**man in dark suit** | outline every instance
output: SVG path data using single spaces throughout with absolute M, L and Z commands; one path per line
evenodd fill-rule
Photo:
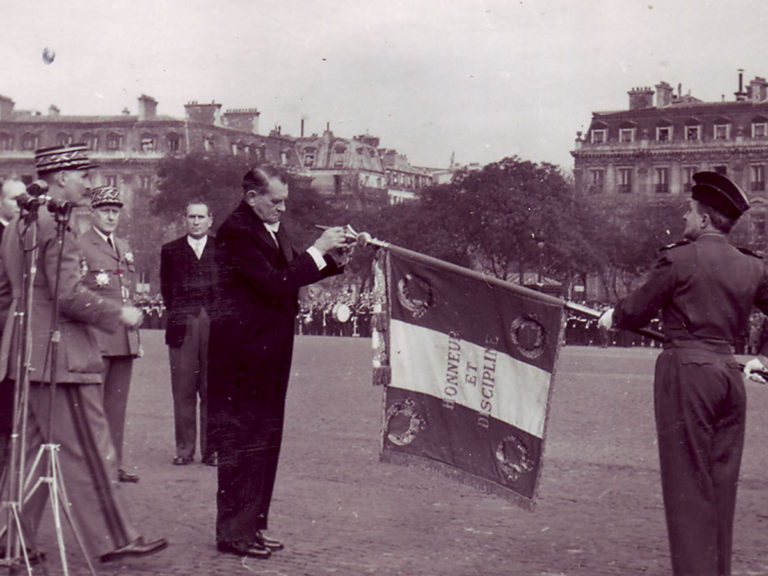
M 91 226 L 80 236 L 79 241 L 85 265 L 85 285 L 104 298 L 118 304 L 133 305 L 135 286 L 135 264 L 133 254 L 127 241 L 115 235 L 123 205 L 118 188 L 110 186 L 100 186 L 91 191 Z M 140 354 L 139 329 L 123 326 L 111 333 L 100 330 L 95 331 L 104 363 L 103 380 L 103 391 L 104 409 L 117 455 L 118 471 L 118 480 L 122 482 L 139 482 L 138 474 L 127 471 L 123 465 L 123 448 L 127 406 L 134 359 Z
M 654 384 L 654 399 L 663 495 L 673 571 L 676 576 L 724 576 L 730 574 L 735 501 L 745 433 L 746 397 L 742 372 L 733 355 L 734 345 L 745 332 L 753 305 L 768 314 L 768 273 L 762 258 L 730 245 L 727 235 L 739 217 L 750 207 L 746 194 L 725 176 L 714 172 L 695 173 L 692 195 L 685 217 L 685 241 L 663 249 L 645 284 L 600 317 L 600 325 L 607 328 L 636 329 L 647 325 L 660 309 L 665 340 L 663 352 L 657 357 Z
M 187 205 L 185 213 L 186 235 L 162 246 L 160 275 L 161 289 L 167 316 L 165 339 L 169 349 L 175 430 L 176 455 L 173 461 L 174 465 L 186 465 L 193 462 L 196 447 L 197 409 L 199 399 L 200 433 L 200 450 L 202 463 L 216 465 L 216 455 L 207 442 L 207 364 L 211 306 L 216 278 L 213 241 L 208 233 L 212 224 L 212 216 L 206 202 L 194 201 Z
M 341 250 L 345 244 L 343 228 L 327 229 L 307 251 L 298 251 L 280 222 L 288 195 L 288 185 L 284 176 L 271 167 L 250 170 L 243 179 L 243 201 L 220 227 L 216 239 L 216 256 L 219 278 L 214 316 L 212 322 L 209 361 L 209 441 L 214 442 L 219 455 L 216 534 L 218 549 L 225 553 L 264 558 L 283 547 L 281 543 L 264 535 L 275 478 L 282 435 L 285 401 L 291 363 L 299 288 L 341 271 L 344 257 L 338 252 L 339 264 L 330 254 L 335 250 Z
M 87 552 L 104 562 L 157 552 L 167 546 L 166 540 L 144 541 L 129 518 L 116 483 L 117 471 L 115 454 L 103 408 L 101 386 L 103 363 L 93 328 L 115 331 L 121 325 L 138 327 L 142 313 L 135 307 L 107 300 L 85 286 L 83 262 L 77 241 L 69 227 L 59 228 L 57 220 L 70 211 L 64 207 L 85 205 L 91 165 L 84 143 L 68 146 L 56 146 L 37 150 L 35 157 L 38 175 L 47 182 L 49 195 L 61 208 L 56 217 L 43 207 L 38 210 L 35 242 L 37 271 L 32 289 L 29 328 L 25 341 L 28 345 L 28 357 L 23 359 L 18 352 L 22 326 L 19 320 L 24 262 L 30 250 L 26 212 L 13 219 L 0 244 L 0 312 L 5 323 L 0 351 L 0 377 L 23 378 L 22 366 L 28 370 L 29 382 L 26 458 L 27 467 L 32 464 L 41 445 L 54 442 L 61 447 L 57 452 L 68 498 L 59 501 L 69 509 Z M 33 545 L 48 497 L 48 489 L 44 486 L 32 494 L 23 509 L 23 524 L 29 532 L 27 541 Z M 51 326 L 54 321 L 59 326 L 58 354 L 51 356 Z M 51 395 L 52 365 L 56 367 L 56 395 Z

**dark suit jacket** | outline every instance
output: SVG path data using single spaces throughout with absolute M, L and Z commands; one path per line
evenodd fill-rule
M 202 257 L 198 260 L 185 235 L 184 236 L 162 246 L 160 271 L 161 289 L 167 316 L 167 323 L 165 337 L 166 344 L 172 347 L 182 346 L 186 331 L 186 320 L 188 315 L 196 316 L 203 307 L 209 312 L 213 302 L 214 288 L 216 280 L 216 273 L 214 255 L 214 237 L 209 235 Z
M 212 322 L 209 355 L 209 412 L 224 412 L 229 416 L 223 424 L 229 428 L 235 423 L 229 410 L 234 407 L 239 413 L 249 412 L 251 403 L 268 406 L 285 394 L 290 368 L 299 288 L 342 271 L 330 257 L 326 257 L 326 266 L 321 272 L 309 253 L 297 250 L 282 224 L 277 235 L 280 245 L 279 249 L 259 218 L 244 201 L 219 228 L 216 239 L 216 258 L 219 278 Z M 209 431 L 216 437 L 217 431 L 211 427 L 223 423 L 219 418 L 209 419 Z

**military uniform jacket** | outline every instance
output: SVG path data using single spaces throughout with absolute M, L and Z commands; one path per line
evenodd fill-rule
M 59 282 L 59 324 L 61 337 L 58 348 L 56 381 L 60 383 L 101 383 L 102 360 L 93 327 L 113 332 L 120 324 L 120 305 L 103 297 L 87 287 L 81 267 L 81 256 L 78 243 L 72 231 L 68 230 L 64 233 Z M 57 224 L 50 213 L 41 209 L 39 213 L 37 241 L 37 267 L 32 292 L 32 304 L 30 318 L 30 381 L 50 382 L 50 367 L 46 365 L 46 357 L 50 341 L 58 258 Z M 19 306 L 22 289 L 23 249 L 20 231 L 26 225 L 16 217 L 9 225 L 0 244 L 0 317 L 5 323 L 0 351 L 0 377 L 16 378 L 18 331 L 15 315 Z
M 613 318 L 615 327 L 629 329 L 644 327 L 661 309 L 664 335 L 671 344 L 680 344 L 693 341 L 732 345 L 744 333 L 752 306 L 756 305 L 763 313 L 768 313 L 768 274 L 763 260 L 752 254 L 745 253 L 730 244 L 725 235 L 705 233 L 693 242 L 685 242 L 663 249 L 645 284 L 617 304 Z
M 84 274 L 84 282 L 87 287 L 104 298 L 118 305 L 133 305 L 133 297 L 135 290 L 135 265 L 133 253 L 125 240 L 115 237 L 115 248 L 111 248 L 104 239 L 91 226 L 79 239 L 81 254 L 81 268 Z M 96 335 L 103 356 L 138 356 L 140 344 L 138 329 L 121 326 L 112 333 L 97 329 Z

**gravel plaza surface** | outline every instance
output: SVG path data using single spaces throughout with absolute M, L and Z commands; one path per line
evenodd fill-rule
M 404 576 L 538 576 L 663 575 L 671 574 L 660 490 L 652 406 L 652 368 L 658 349 L 564 347 L 561 352 L 550 414 L 545 457 L 536 510 L 529 513 L 499 497 L 483 493 L 428 470 L 378 462 L 383 391 L 371 385 L 370 339 L 298 336 L 288 399 L 285 434 L 268 534 L 283 541 L 287 547 L 267 560 L 245 559 L 217 553 L 214 540 L 216 470 L 198 461 L 188 466 L 173 466 L 173 424 L 167 352 L 161 331 L 143 330 L 144 357 L 136 362 L 128 412 L 124 463 L 141 476 L 141 483 L 120 485 L 136 524 L 147 538 L 166 537 L 170 547 L 152 557 L 95 565 L 97 575 L 125 575 Z M 768 575 L 768 410 L 768 389 L 748 382 L 748 425 L 735 524 L 734 575 Z M 47 574 L 61 574 L 50 514 L 44 519 L 37 547 L 47 553 Z M 81 555 L 65 527 L 70 575 L 88 574 Z

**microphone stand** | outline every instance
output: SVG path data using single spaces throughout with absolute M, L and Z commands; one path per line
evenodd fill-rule
M 47 432 L 44 443 L 40 447 L 25 482 L 19 486 L 19 503 L 26 502 L 37 490 L 47 486 L 50 498 L 61 564 L 64 575 L 69 575 L 61 518 L 62 511 L 66 518 L 86 561 L 90 574 L 96 576 L 94 567 L 72 517 L 70 510 L 59 459 L 60 446 L 53 441 L 54 433 L 55 398 L 57 391 L 57 371 L 59 344 L 61 339 L 59 313 L 59 285 L 64 244 L 64 240 L 73 206 L 67 202 L 60 203 L 51 201 L 48 206 L 49 211 L 54 214 L 56 225 L 57 254 L 50 336 L 45 364 L 50 367 Z M 29 312 L 27 312 L 24 352 L 28 358 L 31 341 L 29 329 Z M 29 364 L 25 362 L 23 380 L 27 395 L 29 390 Z M 38 248 L 35 235 L 30 266 L 34 272 Z M 19 475 L 20 479 L 24 473 L 24 450 L 21 449 Z M 28 574 L 33 574 L 25 546 L 23 552 Z M 34 281 L 30 281 L 27 302 L 29 311 Z M 34 478 L 36 469 L 41 467 L 41 473 L 32 487 L 28 488 Z M 21 528 L 21 504 L 18 505 L 17 522 Z M 28 408 L 25 403 L 23 424 L 27 421 Z M 23 535 L 20 540 L 23 547 Z M 23 531 L 19 528 L 20 536 Z M 28 489 L 25 497 L 23 493 Z

